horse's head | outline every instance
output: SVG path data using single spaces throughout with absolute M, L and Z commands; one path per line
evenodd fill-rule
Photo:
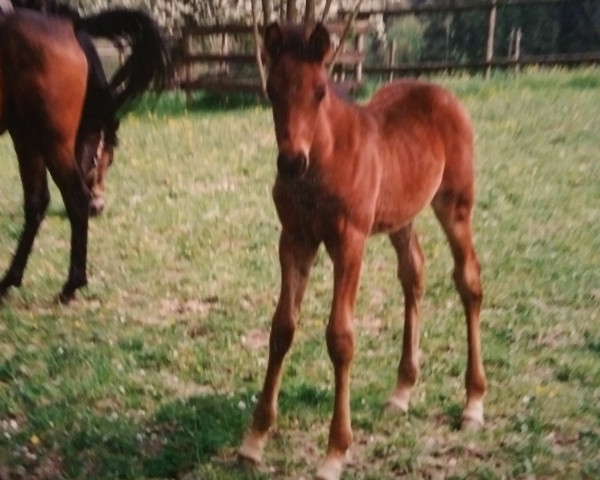
M 82 143 L 81 150 L 79 157 L 79 163 L 83 177 L 90 191 L 90 214 L 94 216 L 100 214 L 104 210 L 105 204 L 105 189 L 104 180 L 108 169 L 113 162 L 114 154 L 114 149 L 117 143 L 116 132 L 120 124 L 116 121 L 104 130 L 98 132 L 94 132 L 86 136 Z
M 272 107 L 278 150 L 277 166 L 279 175 L 287 180 L 301 177 L 309 168 L 309 154 L 317 126 L 317 119 L 322 105 L 328 94 L 328 74 L 324 64 L 331 49 L 330 34 L 320 22 L 310 33 L 298 28 L 283 28 L 275 22 L 266 28 L 264 35 L 264 46 L 269 66 L 269 72 L 267 80 L 267 91 Z

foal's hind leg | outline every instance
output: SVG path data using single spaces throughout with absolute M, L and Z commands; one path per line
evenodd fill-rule
M 389 236 L 398 256 L 398 267 L 397 274 L 402 286 L 405 302 L 404 310 L 405 320 L 404 324 L 402 353 L 398 368 L 397 384 L 386 404 L 386 409 L 398 409 L 404 412 L 408 411 L 410 392 L 416 381 L 419 369 L 419 308 L 424 289 L 423 284 L 424 257 L 420 247 L 417 236 L 411 224 Z
M 67 212 L 71 227 L 71 240 L 70 263 L 68 278 L 58 298 L 60 302 L 67 303 L 74 298 L 77 289 L 87 284 L 86 266 L 89 210 L 89 190 L 82 178 L 75 162 L 74 149 L 64 144 L 57 144 L 50 149 L 47 158 L 48 170 L 59 189 Z
M 479 318 L 482 299 L 482 290 L 480 278 L 480 265 L 472 243 L 471 213 L 473 202 L 472 188 L 464 192 L 449 189 L 441 191 L 434 199 L 432 205 L 437 216 L 448 239 L 454 260 L 453 278 L 461 298 L 466 316 L 468 348 L 468 359 L 465 379 L 466 389 L 466 405 L 462 415 L 462 429 L 482 427 L 484 422 L 483 407 L 483 398 L 486 388 L 486 383 L 481 351 Z
M 32 149 L 23 142 L 16 138 L 14 142 L 19 162 L 19 166 L 24 196 L 24 227 L 20 237 L 18 245 L 10 266 L 0 283 L 0 300 L 4 297 L 11 286 L 20 287 L 24 272 L 32 246 L 50 199 L 48 188 L 46 171 L 43 159 L 37 150 Z

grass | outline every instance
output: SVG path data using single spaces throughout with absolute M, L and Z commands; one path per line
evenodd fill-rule
M 58 192 L 52 187 L 52 203 L 35 245 L 22 289 L 13 290 L 0 310 L 0 479 L 264 479 L 311 478 L 325 448 L 332 397 L 332 373 L 324 342 L 324 327 L 331 298 L 331 267 L 322 251 L 313 272 L 295 345 L 287 361 L 280 402 L 280 416 L 260 468 L 250 471 L 236 466 L 235 451 L 247 426 L 264 373 L 269 324 L 278 290 L 279 275 L 276 248 L 279 226 L 269 194 L 275 171 L 275 148 L 270 113 L 265 107 L 185 111 L 179 98 L 166 98 L 150 113 L 141 110 L 124 120 L 116 160 L 108 177 L 108 211 L 90 223 L 89 285 L 71 307 L 52 303 L 67 275 L 69 227 Z M 452 267 L 445 241 L 431 213 L 427 210 L 417 222 L 427 260 L 427 290 L 422 310 L 422 371 L 408 416 L 383 415 L 381 408 L 394 383 L 402 330 L 402 303 L 392 251 L 384 237 L 374 237 L 368 247 L 356 310 L 357 350 L 352 373 L 353 459 L 343 479 L 452 478 L 507 479 L 600 477 L 600 141 L 600 69 L 529 72 L 516 78 L 500 75 L 491 79 L 435 77 L 458 94 L 471 111 L 476 129 L 478 199 L 475 214 L 476 243 L 483 268 L 485 299 L 482 317 L 484 355 L 489 384 L 486 400 L 486 429 L 475 434 L 457 431 L 464 394 L 465 334 L 460 304 L 449 275 Z M 0 140 L 3 173 L 0 179 L 0 263 L 8 265 L 22 223 L 20 182 L 9 137 Z

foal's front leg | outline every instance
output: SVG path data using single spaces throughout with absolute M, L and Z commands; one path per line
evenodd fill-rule
M 335 387 L 334 409 L 330 427 L 326 458 L 317 473 L 317 478 L 323 480 L 338 480 L 341 475 L 344 460 L 353 438 L 350 415 L 350 397 L 349 376 L 351 363 L 354 355 L 354 342 L 353 311 L 358 288 L 366 236 L 348 226 L 341 241 L 327 244 L 327 249 L 334 263 L 334 288 L 331 312 L 326 332 L 327 348 L 334 367 Z
M 288 233 L 283 231 L 280 238 L 279 247 L 279 256 L 281 271 L 281 289 L 279 298 L 272 322 L 270 335 L 268 364 L 263 388 L 253 415 L 253 420 L 251 428 L 238 452 L 240 458 L 255 463 L 260 462 L 269 429 L 275 421 L 277 414 L 277 400 L 281 381 L 283 360 L 292 343 L 296 327 L 301 304 L 308 280 L 310 270 L 315 258 L 318 248 L 318 244 L 310 245 L 300 242 Z

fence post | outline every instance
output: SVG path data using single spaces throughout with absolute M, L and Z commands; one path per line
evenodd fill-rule
M 355 41 L 355 49 L 356 53 L 359 57 L 356 62 L 355 67 L 355 80 L 357 84 L 361 84 L 362 80 L 362 60 L 359 58 L 363 51 L 364 41 L 364 37 L 362 32 L 358 32 Z
M 226 32 L 221 33 L 221 43 L 220 54 L 223 56 L 228 54 L 229 52 L 229 47 L 228 36 Z M 223 70 L 228 72 L 228 66 L 224 60 L 220 64 L 220 68 Z
M 515 72 L 517 75 L 520 71 L 520 66 L 519 62 L 520 62 L 521 47 L 522 31 L 520 27 L 516 30 L 515 39 L 514 50 Z
M 488 33 L 486 51 L 486 59 L 485 57 L 486 68 L 485 75 L 486 79 L 490 77 L 491 73 L 491 63 L 493 58 L 494 46 L 494 40 L 496 20 L 496 0 L 492 0 L 490 7 L 488 19 Z
M 192 88 L 191 84 L 192 78 L 192 68 L 190 59 L 191 51 L 191 45 L 192 37 L 189 31 L 184 31 L 182 39 L 183 60 L 185 63 L 184 77 L 185 79 L 185 89 L 186 105 L 190 106 L 192 98 Z
M 397 40 L 393 39 L 390 46 L 389 57 L 389 62 L 388 60 L 390 71 L 389 76 L 389 80 L 390 82 L 394 79 L 393 69 L 395 61 L 396 45 L 396 41 Z

